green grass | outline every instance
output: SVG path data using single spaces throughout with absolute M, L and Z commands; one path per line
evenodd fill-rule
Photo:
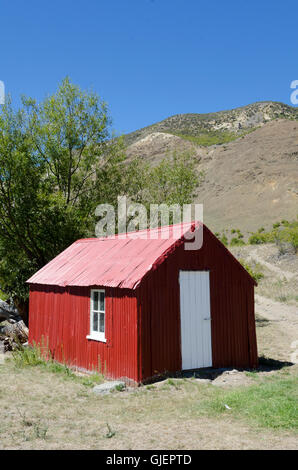
M 217 387 L 211 384 L 201 384 L 194 380 L 188 380 L 168 379 L 160 389 L 158 393 L 170 393 L 174 390 L 177 394 L 175 399 L 179 402 L 180 415 L 183 416 L 216 418 L 230 416 L 234 419 L 243 420 L 255 427 L 285 430 L 298 430 L 298 376 L 293 374 L 290 367 L 286 367 L 281 371 L 277 371 L 272 375 L 265 377 L 257 371 L 247 371 L 245 375 L 252 379 L 252 385 L 240 386 L 228 388 Z M 153 389 L 145 387 L 143 393 L 151 394 Z M 272 364 L 270 360 L 262 359 L 265 364 Z M 180 397 L 184 395 L 184 404 L 180 402 Z M 231 409 L 226 409 L 226 405 Z M 140 388 L 139 393 L 143 392 Z
M 198 384 L 194 381 L 169 378 L 159 390 L 158 395 L 174 390 L 178 401 L 181 393 L 185 399 L 180 405 L 180 414 L 184 413 L 198 416 L 217 417 L 229 415 L 234 419 L 243 419 L 253 425 L 265 428 L 285 430 L 298 430 L 298 377 L 291 373 L 290 367 L 285 369 L 265 378 L 257 372 L 246 374 L 255 380 L 252 385 L 226 389 L 216 387 L 210 384 Z M 41 373 L 53 373 L 59 375 L 63 380 L 72 381 L 88 387 L 103 381 L 103 376 L 97 373 L 86 376 L 78 376 L 65 364 L 61 364 L 51 359 L 46 361 L 40 348 L 36 346 L 32 348 L 20 348 L 13 352 L 12 360 L 15 368 L 20 371 L 25 368 L 39 368 Z M 150 393 L 157 388 L 152 385 L 143 387 L 135 392 L 136 396 Z M 131 397 L 132 401 L 136 397 L 133 393 Z M 79 396 L 85 396 L 82 390 Z
M 256 424 L 263 427 L 275 429 L 298 429 L 298 378 L 285 373 L 278 376 L 268 378 L 262 382 L 260 381 L 255 385 L 229 390 L 217 390 L 215 394 L 210 395 L 210 400 L 204 400 L 204 402 L 198 405 L 198 411 L 204 411 L 210 416 L 226 414 L 228 413 L 235 418 L 243 418 Z M 226 409 L 225 405 L 228 405 L 231 409 Z
M 168 379 L 167 381 L 167 385 L 168 385 L 175 388 L 177 391 L 179 388 L 179 384 L 180 386 L 182 382 L 183 381 L 179 380 Z
M 241 132 L 231 132 L 220 130 L 210 130 L 200 131 L 197 135 L 192 134 L 188 134 L 186 128 L 184 132 L 172 132 L 168 131 L 168 132 L 181 138 L 189 141 L 201 146 L 205 146 L 220 145 L 228 143 L 243 137 L 248 134 L 256 130 L 256 128 L 251 128 Z
M 242 136 L 240 135 L 222 131 L 206 131 L 208 132 L 203 132 L 196 136 L 178 133 L 173 134 L 185 140 L 187 140 L 201 146 L 222 145 L 220 144 L 228 143 Z
M 63 378 L 72 380 L 88 387 L 92 386 L 99 383 L 102 383 L 104 379 L 103 375 L 95 371 L 92 374 L 84 376 L 80 376 L 76 374 L 65 364 L 60 363 L 52 359 L 51 358 L 50 354 L 46 348 L 36 345 L 33 347 L 25 347 L 20 344 L 18 348 L 12 352 L 12 359 L 16 368 L 20 369 L 26 367 L 39 367 L 53 373 L 61 375 Z

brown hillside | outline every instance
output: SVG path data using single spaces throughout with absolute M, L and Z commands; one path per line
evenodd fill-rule
M 208 147 L 202 147 L 176 136 L 161 132 L 153 132 L 129 146 L 127 152 L 130 157 L 138 155 L 150 160 L 153 164 L 174 151 L 194 151 L 198 159 L 198 164 L 206 173 L 205 181 L 200 188 L 196 202 L 204 202 L 204 222 L 214 230 L 220 230 L 226 228 L 239 228 L 244 231 L 255 230 L 262 226 L 266 227 L 278 220 L 295 218 L 298 212 L 298 122 L 287 120 L 275 120 L 265 124 L 254 131 L 234 141 L 225 144 Z

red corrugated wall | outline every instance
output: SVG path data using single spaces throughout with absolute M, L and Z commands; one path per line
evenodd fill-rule
M 179 270 L 210 270 L 211 323 L 213 367 L 257 367 L 257 353 L 254 311 L 254 287 L 251 279 L 228 253 L 212 233 L 205 227 L 203 248 L 196 251 L 186 251 L 182 244 L 154 270 L 149 272 L 136 290 L 103 287 L 106 292 L 106 326 L 107 344 L 85 338 L 89 334 L 90 316 L 90 288 L 72 287 L 66 288 L 30 285 L 29 342 L 40 343 L 42 338 L 49 341 L 49 347 L 56 360 L 91 370 L 97 367 L 100 358 L 101 370 L 106 372 L 107 376 L 116 378 L 123 377 L 139 382 L 161 373 L 181 370 Z
M 106 343 L 86 339 L 90 329 L 90 288 L 65 288 L 30 285 L 30 294 L 29 339 L 30 344 L 43 342 L 47 344 L 54 358 L 58 361 L 77 366 L 87 370 L 98 369 L 99 360 L 101 371 L 114 378 L 125 377 L 138 382 L 138 352 L 137 303 L 134 290 L 102 287 L 106 293 Z
M 226 250 L 208 229 L 204 227 L 204 238 L 203 247 L 196 251 L 185 251 L 183 244 L 154 271 L 149 273 L 137 291 L 141 323 L 140 376 L 142 380 L 167 371 L 181 371 L 180 317 L 179 270 L 210 270 L 210 285 L 212 348 L 213 367 L 257 367 L 257 351 L 255 331 L 254 302 L 254 286 L 251 280 L 235 260 L 227 254 Z

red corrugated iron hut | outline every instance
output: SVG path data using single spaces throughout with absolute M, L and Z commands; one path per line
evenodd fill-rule
M 208 367 L 225 367 L 252 368 L 257 366 L 257 352 L 254 307 L 254 288 L 255 282 L 242 266 L 206 226 L 196 223 L 182 226 L 181 237 L 173 236 L 174 225 L 131 234 L 129 238 L 118 235 L 114 237 L 78 240 L 28 280 L 30 286 L 29 343 L 47 344 L 54 359 L 87 370 L 100 368 L 110 378 L 125 378 L 138 383 L 144 382 L 156 375 L 184 370 Z M 185 250 L 186 238 L 190 231 L 202 230 L 203 242 L 201 249 Z

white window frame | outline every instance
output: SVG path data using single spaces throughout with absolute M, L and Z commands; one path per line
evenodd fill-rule
M 106 330 L 106 301 L 105 290 L 103 289 L 91 289 L 90 296 L 90 333 L 87 337 L 87 339 L 90 339 L 102 342 L 106 342 L 106 336 L 105 338 Z M 100 310 L 100 301 L 99 299 L 99 308 L 98 313 L 103 313 L 104 315 L 104 332 L 101 332 L 93 331 L 93 324 L 94 302 L 94 293 L 96 293 L 97 291 L 100 300 L 100 298 L 100 293 L 104 293 L 104 311 Z

